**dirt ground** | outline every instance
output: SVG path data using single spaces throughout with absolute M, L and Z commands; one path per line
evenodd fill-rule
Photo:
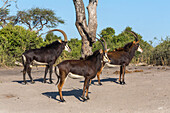
M 99 86 L 97 82 L 97 78 L 93 79 L 92 83 L 90 87 L 89 94 L 90 100 L 83 102 L 81 101 L 80 97 L 82 93 L 83 81 L 85 79 L 72 79 L 68 77 L 64 85 L 63 90 L 63 94 L 65 101 L 67 102 L 63 103 L 59 101 L 59 96 L 57 87 L 53 84 L 46 83 L 42 83 L 44 72 L 44 67 L 33 67 L 32 76 L 35 80 L 35 84 L 28 83 L 27 85 L 23 85 L 22 67 L 18 67 L 5 69 L 6 68 L 0 68 L 0 113 L 170 113 L 170 67 L 146 66 L 131 66 L 126 67 L 130 71 L 139 70 L 143 70 L 143 72 L 135 72 L 126 74 L 125 79 L 126 85 L 119 85 L 118 80 L 119 75 L 113 73 L 119 70 L 119 67 L 111 68 L 105 67 L 101 76 L 101 81 L 103 85 Z M 56 82 L 57 81 L 57 77 L 53 73 L 53 81 Z M 27 75 L 27 80 L 29 80 L 28 77 Z M 47 74 L 47 78 L 49 77 Z

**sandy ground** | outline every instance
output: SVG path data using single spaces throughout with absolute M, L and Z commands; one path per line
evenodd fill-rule
M 113 68 L 105 68 L 101 76 L 101 82 L 104 84 L 100 87 L 97 82 L 97 78 L 93 79 L 90 89 L 89 94 L 90 100 L 83 102 L 81 101 L 80 97 L 82 93 L 83 81 L 85 79 L 74 79 L 68 78 L 65 83 L 63 89 L 63 94 L 65 101 L 67 102 L 63 103 L 59 101 L 59 96 L 57 87 L 53 84 L 45 83 L 47 84 L 42 83 L 44 72 L 44 67 L 33 68 L 32 72 L 32 76 L 35 80 L 35 84 L 28 83 L 26 86 L 22 84 L 23 80 L 22 75 L 22 67 L 9 68 L 9 69 L 0 68 L 0 113 L 170 113 L 170 67 L 159 67 L 137 66 L 128 66 L 127 69 L 130 70 L 143 70 L 143 72 L 135 72 L 126 74 L 125 79 L 126 85 L 120 85 L 117 81 L 119 75 L 114 74 L 112 73 L 119 70 L 119 67 Z M 54 73 L 53 76 L 54 81 L 56 83 L 57 79 Z M 49 77 L 47 74 L 47 78 Z M 28 75 L 27 78 L 28 81 Z

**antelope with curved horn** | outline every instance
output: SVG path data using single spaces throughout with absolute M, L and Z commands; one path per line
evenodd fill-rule
M 139 44 L 139 42 L 138 37 L 136 33 L 132 31 L 126 31 L 129 32 L 135 37 L 135 41 L 128 43 L 123 47 L 121 48 L 116 49 L 112 51 L 108 52 L 108 57 L 109 57 L 111 61 L 110 64 L 113 65 L 120 65 L 120 70 L 119 83 L 121 84 L 125 84 L 124 77 L 125 75 L 126 65 L 127 67 L 134 56 L 136 51 L 138 51 L 142 53 L 143 51 Z M 101 71 L 97 73 L 98 83 L 99 84 L 101 85 L 100 78 L 101 77 L 99 77 L 102 71 L 102 68 Z M 101 37 L 100 34 L 99 36 Z M 105 64 L 104 62 L 104 64 L 103 67 Z M 122 75 L 122 80 L 121 78 Z
M 44 78 L 43 82 L 46 83 L 46 76 L 48 72 L 49 69 L 50 79 L 49 78 L 50 83 L 53 83 L 52 78 L 52 69 L 53 65 L 64 49 L 69 52 L 71 51 L 70 47 L 67 44 L 67 36 L 65 32 L 59 29 L 54 29 L 47 32 L 49 32 L 58 31 L 62 33 L 64 37 L 64 41 L 58 40 L 50 44 L 45 46 L 46 47 L 42 47 L 37 49 L 32 49 L 25 51 L 22 55 L 22 62 L 24 67 L 23 72 L 23 80 L 25 84 L 27 83 L 25 79 L 26 71 L 31 81 L 31 83 L 35 83 L 34 82 L 31 76 L 31 68 L 33 64 L 38 65 L 46 65 Z
M 96 50 L 93 54 L 89 56 L 84 59 L 80 60 L 66 60 L 62 62 L 55 67 L 55 72 L 58 78 L 56 85 L 58 84 L 58 88 L 61 102 L 63 102 L 65 101 L 62 95 L 62 88 L 64 84 L 65 80 L 69 73 L 72 73 L 77 75 L 82 76 L 85 78 L 83 90 L 83 93 L 81 97 L 83 100 L 84 101 L 89 99 L 88 92 L 89 88 L 89 84 L 90 80 L 94 78 L 102 66 L 102 62 L 108 62 L 110 61 L 107 56 L 107 53 L 105 53 L 105 48 L 101 40 L 98 39 L 101 43 L 103 47 L 103 51 L 102 49 L 98 50 Z M 86 90 L 86 94 L 85 96 L 85 92 Z M 58 83 L 59 81 L 59 85 Z

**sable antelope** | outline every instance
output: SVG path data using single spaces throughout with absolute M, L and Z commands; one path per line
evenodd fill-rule
M 80 60 L 66 60 L 62 62 L 55 67 L 55 72 L 58 78 L 56 85 L 58 84 L 58 88 L 61 102 L 63 102 L 65 101 L 62 95 L 62 88 L 64 84 L 65 80 L 69 73 L 72 73 L 80 76 L 84 76 L 85 80 L 84 82 L 83 93 L 81 97 L 83 100 L 84 101 L 89 99 L 88 93 L 89 85 L 90 80 L 94 78 L 99 70 L 100 70 L 102 66 L 102 62 L 108 62 L 110 61 L 107 56 L 107 53 L 103 44 L 101 41 L 101 40 L 98 39 L 101 43 L 103 47 L 103 51 L 102 49 L 98 50 L 95 51 L 92 55 L 88 56 L 84 59 Z M 86 90 L 86 94 L 85 96 L 85 92 Z M 59 85 L 58 83 L 59 81 Z
M 52 78 L 52 69 L 53 65 L 64 49 L 69 52 L 71 51 L 70 47 L 67 44 L 67 36 L 65 32 L 59 29 L 52 29 L 54 30 L 50 30 L 49 32 L 56 31 L 58 31 L 62 33 L 64 37 L 64 41 L 58 40 L 50 44 L 45 46 L 46 47 L 42 47 L 38 49 L 32 49 L 25 51 L 22 55 L 22 62 L 24 67 L 23 72 L 23 79 L 25 84 L 27 83 L 25 79 L 26 72 L 27 72 L 29 77 L 31 81 L 31 83 L 35 83 L 34 82 L 31 76 L 31 68 L 32 64 L 37 64 L 46 65 L 44 78 L 43 82 L 46 83 L 46 76 L 49 69 L 50 76 L 50 80 L 49 78 L 50 83 L 53 83 Z
M 124 46 L 124 47 L 116 49 L 112 51 L 108 52 L 108 57 L 109 57 L 111 61 L 110 64 L 115 65 L 120 65 L 120 70 L 119 83 L 121 84 L 125 84 L 124 77 L 125 75 L 126 65 L 127 67 L 134 56 L 135 55 L 135 51 L 138 51 L 142 53 L 143 51 L 139 44 L 139 42 L 138 37 L 136 33 L 132 31 L 126 31 L 132 33 L 135 38 L 135 41 L 128 43 Z M 99 77 L 105 64 L 103 61 L 103 66 L 99 72 L 97 73 L 98 83 L 99 84 L 101 85 L 100 78 L 101 77 Z M 122 75 L 122 79 L 121 81 L 121 77 Z

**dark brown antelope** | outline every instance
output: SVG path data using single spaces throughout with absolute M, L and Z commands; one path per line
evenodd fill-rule
M 55 72 L 58 78 L 56 85 L 58 84 L 58 88 L 61 102 L 63 102 L 65 101 L 62 95 L 62 88 L 64 84 L 65 80 L 69 73 L 72 73 L 80 76 L 84 76 L 85 80 L 84 82 L 83 93 L 81 97 L 83 100 L 84 101 L 89 99 L 88 93 L 89 85 L 90 80 L 94 78 L 99 70 L 100 70 L 102 66 L 102 62 L 109 62 L 109 60 L 107 56 L 107 53 L 104 46 L 102 42 L 98 39 L 101 43 L 103 47 L 103 51 L 102 49 L 96 51 L 91 55 L 85 58 L 86 59 L 78 60 L 66 60 L 62 62 L 55 67 Z M 86 90 L 86 94 L 85 96 L 85 92 Z M 59 81 L 59 85 L 58 83 Z
M 27 72 L 29 77 L 31 81 L 31 83 L 35 83 L 34 82 L 31 76 L 31 68 L 32 64 L 36 64 L 37 66 L 37 64 L 46 65 L 44 78 L 43 82 L 46 83 L 46 76 L 49 68 L 50 77 L 49 81 L 51 82 L 49 83 L 53 83 L 52 78 L 52 69 L 53 65 L 64 49 L 69 52 L 71 51 L 71 50 L 67 44 L 67 36 L 64 31 L 63 31 L 59 29 L 54 29 L 49 31 L 49 32 L 56 31 L 57 31 L 61 32 L 64 36 L 64 41 L 58 40 L 50 44 L 45 46 L 46 47 L 42 47 L 38 49 L 32 49 L 25 51 L 22 55 L 22 62 L 24 67 L 23 72 L 23 79 L 25 84 L 27 83 L 25 79 L 26 72 Z
M 134 56 L 136 51 L 143 52 L 142 48 L 140 47 L 138 37 L 136 33 L 132 31 L 126 31 L 132 33 L 134 35 L 135 39 L 135 41 L 128 43 L 123 47 L 121 48 L 116 49 L 112 51 L 108 52 L 108 56 L 111 61 L 110 64 L 115 65 L 120 65 L 120 70 L 119 83 L 121 84 L 125 84 L 124 77 L 125 75 L 126 65 L 127 67 Z M 99 77 L 105 64 L 104 62 L 103 65 L 103 66 L 99 72 L 97 73 L 98 83 L 99 84 L 101 85 L 100 78 L 101 77 Z M 122 75 L 122 80 L 121 78 Z

